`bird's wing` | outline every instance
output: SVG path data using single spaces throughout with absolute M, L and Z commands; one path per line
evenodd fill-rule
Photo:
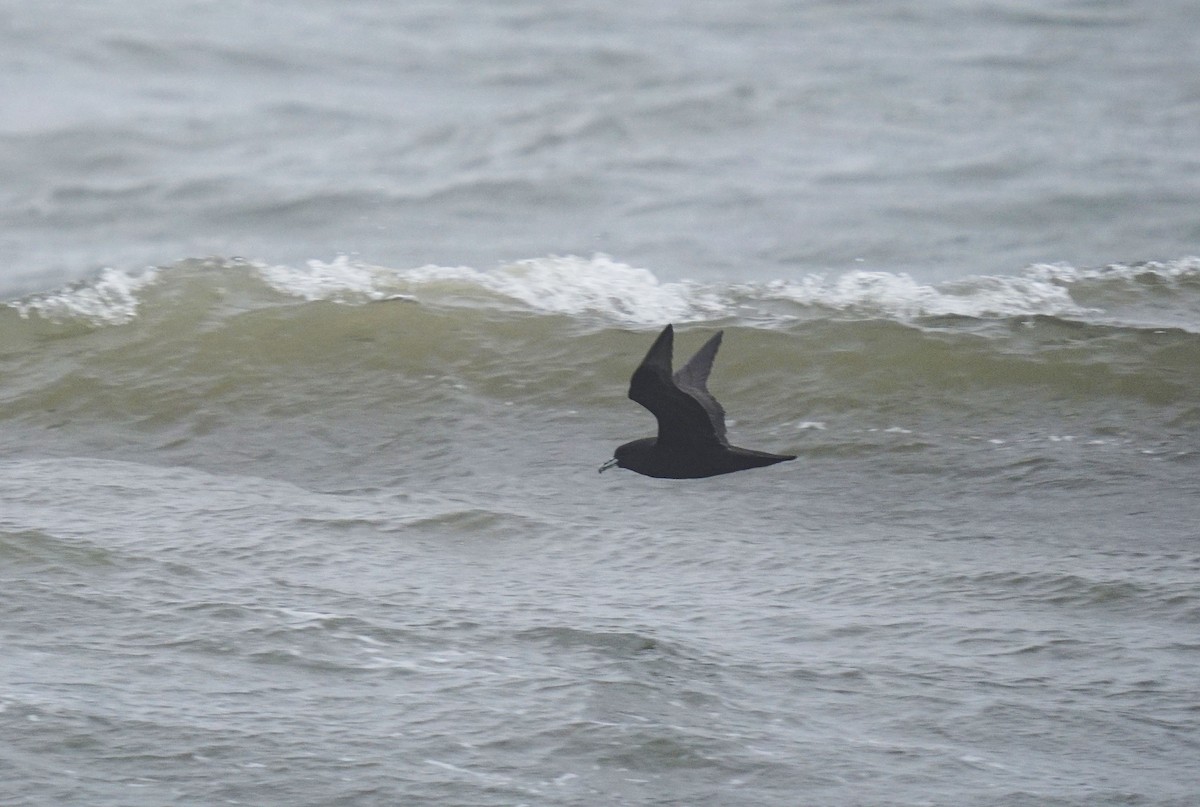
M 714 433 L 718 441 L 727 445 L 724 409 L 707 388 L 707 381 L 723 336 L 723 331 L 719 331 L 707 341 L 673 377 L 676 384 L 681 390 L 696 399 L 704 408 L 712 424 Z
M 723 436 L 719 436 L 712 416 L 705 405 L 693 392 L 682 389 L 672 376 L 673 327 L 668 323 L 631 377 L 629 398 L 647 408 L 658 419 L 658 445 L 696 448 L 723 444 Z M 706 376 L 716 349 L 713 339 L 680 371 L 681 375 L 695 364 L 695 370 Z M 720 434 L 724 432 L 723 417 L 717 418 L 721 424 Z M 700 354 L 709 353 L 706 361 Z

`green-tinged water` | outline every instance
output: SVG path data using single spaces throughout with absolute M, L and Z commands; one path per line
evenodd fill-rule
M 731 432 L 776 449 L 879 463 L 878 454 L 904 453 L 903 463 L 986 467 L 1013 451 L 1048 460 L 1145 463 L 1166 457 L 1193 462 L 1200 414 L 1200 326 L 1186 326 L 1200 295 L 1195 265 L 1113 268 L 1098 278 L 1006 278 L 1003 295 L 992 292 L 996 278 L 948 288 L 920 287 L 899 276 L 863 275 L 856 286 L 716 286 L 660 283 L 647 273 L 601 261 L 554 262 L 465 277 L 457 270 L 405 272 L 344 264 L 291 272 L 240 262 L 187 262 L 138 278 L 110 275 L 89 285 L 20 300 L 0 312 L 3 438 L 7 449 L 103 450 L 116 457 L 200 464 L 220 470 L 234 456 L 268 464 L 255 472 L 308 482 L 359 474 L 367 462 L 379 473 L 511 472 L 514 459 L 561 474 L 588 467 L 616 441 L 650 430 L 654 420 L 624 397 L 629 375 L 665 314 L 679 324 L 681 355 L 720 326 L 729 333 L 711 384 L 730 412 Z M 395 463 L 398 447 L 427 458 L 420 468 Z M 1153 303 L 1165 325 L 1145 320 Z M 1104 295 L 1108 307 L 1080 304 Z

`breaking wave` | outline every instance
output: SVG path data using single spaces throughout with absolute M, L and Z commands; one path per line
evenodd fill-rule
M 343 257 L 327 262 L 314 260 L 301 267 L 233 259 L 193 259 L 136 273 L 107 268 L 94 279 L 6 303 L 19 316 L 57 322 L 75 320 L 97 325 L 123 325 L 135 319 L 145 304 L 211 304 L 216 297 L 237 308 L 267 307 L 296 301 L 359 304 L 382 301 L 406 301 L 430 306 L 573 317 L 598 326 L 655 327 L 665 322 L 732 320 L 740 324 L 776 327 L 793 321 L 836 317 L 875 318 L 906 322 L 949 317 L 984 319 L 1041 316 L 1103 324 L 1174 328 L 1200 333 L 1200 256 L 1171 261 L 1079 268 L 1061 264 L 1032 266 L 1013 276 L 980 276 L 937 284 L 923 283 L 906 274 L 862 271 L 740 284 L 660 281 L 651 271 L 598 255 L 592 257 L 556 256 L 518 261 L 487 270 L 433 265 L 404 269 L 372 265 Z

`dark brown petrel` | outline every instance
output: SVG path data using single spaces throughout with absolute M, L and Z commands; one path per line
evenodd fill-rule
M 769 465 L 795 459 L 795 455 L 779 455 L 731 446 L 726 437 L 725 412 L 705 386 L 724 332 L 718 332 L 677 372 L 672 375 L 673 327 L 668 323 L 632 376 L 628 397 L 648 409 L 658 420 L 658 438 L 642 438 L 617 447 L 613 457 L 600 467 L 601 472 L 614 466 L 659 478 L 700 478 Z

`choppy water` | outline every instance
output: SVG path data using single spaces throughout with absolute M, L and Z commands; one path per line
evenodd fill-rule
M 0 805 L 309 804 L 1188 805 L 1200 790 L 1196 671 L 1200 656 L 1200 282 L 1200 94 L 1195 3 L 672 3 L 639 9 L 588 3 L 308 3 L 276 8 L 192 2 L 101 6 L 0 3 Z M 654 419 L 624 396 L 630 373 L 664 322 L 677 323 L 679 358 L 723 327 L 727 331 L 710 385 L 728 409 L 733 442 L 800 458 L 773 468 L 683 483 L 596 470 L 619 443 L 650 433 Z
M 298 269 L 234 261 L 189 262 L 22 299 L 2 310 L 0 520 L 5 651 L 0 705 L 7 787 L 16 803 L 614 803 L 1187 804 L 1195 794 L 1199 499 L 1200 267 L 1195 261 L 1082 271 L 1061 266 L 928 287 L 898 276 L 848 275 L 826 282 L 713 285 L 670 283 L 608 260 L 546 259 L 484 272 L 432 267 L 407 272 L 340 262 Z M 728 337 L 712 381 L 738 442 L 802 455 L 786 466 L 682 484 L 595 469 L 617 443 L 649 431 L 653 420 L 623 396 L 628 376 L 664 317 L 684 320 L 680 354 L 721 325 Z

